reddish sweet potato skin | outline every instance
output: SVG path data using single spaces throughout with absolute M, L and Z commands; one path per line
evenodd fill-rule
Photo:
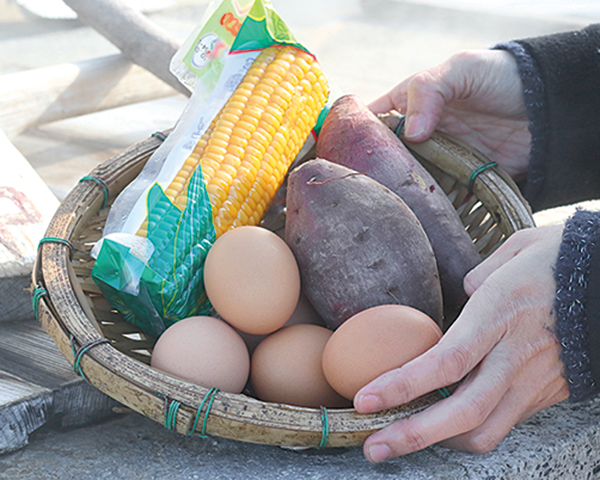
M 342 166 L 320 159 L 314 159 L 296 168 L 290 173 L 288 181 L 285 238 L 299 264 L 304 292 L 315 308 L 329 326 L 334 329 L 355 313 L 376 305 L 396 303 L 408 305 L 423 311 L 439 323 L 442 317 L 442 296 L 435 258 L 427 237 L 415 215 L 399 197 L 371 178 Z
M 420 221 L 432 245 L 437 261 L 444 299 L 444 308 L 447 321 L 451 321 L 457 314 L 467 298 L 462 284 L 465 274 L 478 264 L 481 258 L 449 199 L 426 169 L 417 161 L 393 132 L 379 120 L 356 95 L 346 95 L 335 101 L 325 120 L 317 142 L 317 156 L 365 174 L 384 185 L 403 199 Z

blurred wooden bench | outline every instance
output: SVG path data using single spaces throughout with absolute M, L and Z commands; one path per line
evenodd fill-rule
M 60 202 L 10 140 L 30 128 L 55 121 L 177 94 L 174 89 L 147 71 L 118 54 L 77 63 L 59 65 L 0 76 L 0 208 L 0 454 L 20 448 L 28 443 L 29 434 L 50 421 L 66 426 L 80 425 L 109 414 L 116 403 L 76 375 L 54 344 L 37 323 L 32 306 L 30 286 L 31 273 L 39 242 L 43 238 L 46 227 Z

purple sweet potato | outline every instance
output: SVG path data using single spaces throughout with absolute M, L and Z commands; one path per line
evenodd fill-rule
M 384 185 L 403 199 L 420 221 L 429 239 L 436 257 L 444 300 L 444 308 L 447 322 L 452 321 L 462 307 L 467 298 L 462 284 L 465 274 L 482 260 L 449 199 L 426 169 L 420 164 L 391 130 L 382 123 L 356 95 L 346 95 L 336 101 L 327 116 L 320 133 L 317 144 L 317 156 L 365 174 Z
M 403 304 L 419 309 L 440 324 L 442 316 L 442 296 L 437 267 L 432 248 L 418 220 L 405 202 L 378 182 L 363 174 L 321 159 L 314 159 L 296 168 L 290 173 L 288 181 L 285 238 L 299 264 L 304 292 L 317 311 L 331 328 L 335 328 L 354 314 L 371 307 L 384 304 Z

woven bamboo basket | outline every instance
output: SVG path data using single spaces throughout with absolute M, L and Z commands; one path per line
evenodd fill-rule
M 69 193 L 53 217 L 40 248 L 32 279 L 34 309 L 43 327 L 53 339 L 64 356 L 92 385 L 127 407 L 182 434 L 205 436 L 209 435 L 255 443 L 296 447 L 337 447 L 361 445 L 370 434 L 400 419 L 421 411 L 444 397 L 447 392 L 432 392 L 407 404 L 375 414 L 359 414 L 352 409 L 316 409 L 264 402 L 245 394 L 230 394 L 189 383 L 151 368 L 149 364 L 154 340 L 125 321 L 110 305 L 91 278 L 94 261 L 89 252 L 100 238 L 112 202 L 122 189 L 135 178 L 161 141 L 160 135 L 154 135 L 99 165 Z M 437 135 L 423 144 L 409 146 L 430 171 L 451 199 L 479 251 L 484 257 L 518 229 L 534 226 L 530 210 L 511 180 L 496 168 L 490 168 L 486 159 L 476 152 L 443 136 Z M 399 117 L 391 116 L 383 120 L 394 130 L 398 125 Z

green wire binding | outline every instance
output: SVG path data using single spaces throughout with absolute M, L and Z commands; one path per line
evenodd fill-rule
M 208 401 L 209 402 L 204 416 L 203 424 L 201 432 L 199 436 L 203 438 L 208 437 L 205 433 L 207 420 L 215 396 L 220 390 L 214 387 L 208 391 L 200 405 L 197 411 L 195 419 L 193 424 L 191 428 L 187 431 L 187 435 L 191 435 L 194 433 L 198 423 L 200 415 L 204 405 Z
M 70 256 L 69 258 L 72 259 L 73 251 L 73 244 L 68 240 L 62 238 L 54 237 L 45 237 L 40 240 L 40 241 L 38 245 L 38 250 L 40 249 L 43 243 L 59 243 L 64 245 L 68 247 L 69 248 Z
M 328 441 L 329 437 L 329 428 L 328 413 L 325 407 L 321 406 L 320 409 L 321 413 L 322 435 L 320 443 L 318 447 L 319 448 L 325 447 Z
M 168 135 L 162 132 L 159 131 L 152 133 L 151 137 L 155 137 L 164 142 L 166 140 L 167 136 Z
M 206 427 L 209 414 L 211 408 L 216 394 L 218 393 L 219 389 L 214 389 L 213 393 L 210 396 L 209 402 L 207 406 L 206 412 L 204 417 L 203 424 L 201 432 L 199 436 L 203 438 L 207 438 L 208 436 L 206 433 Z
M 469 194 L 473 194 L 473 189 L 474 183 L 478 175 L 490 168 L 498 166 L 498 164 L 494 162 L 491 162 L 480 166 L 474 170 L 471 174 L 467 187 Z
M 194 434 L 194 433 L 199 421 L 200 415 L 205 404 L 207 404 L 206 411 L 204 417 L 201 432 L 197 435 L 203 438 L 207 438 L 206 431 L 207 420 L 215 397 L 220 390 L 213 387 L 206 394 L 197 411 L 195 419 L 191 428 L 185 434 L 190 435 Z M 164 427 L 172 431 L 176 426 L 176 418 L 179 410 L 182 405 L 182 402 L 175 400 L 171 400 L 165 395 L 158 393 L 158 396 L 164 398 Z
M 47 296 L 48 294 L 47 290 L 40 286 L 41 285 L 36 285 L 34 288 L 32 296 L 32 304 L 33 310 L 35 314 L 36 319 L 39 319 L 39 302 L 42 296 Z
M 399 122 L 394 131 L 395 135 L 398 137 L 400 137 L 402 131 L 405 125 L 406 117 L 407 116 L 402 116 L 399 118 Z
M 165 409 L 165 427 L 170 430 L 174 429 L 176 425 L 176 419 L 178 411 L 181 405 L 181 402 L 174 400 L 170 402 L 169 407 Z
M 92 181 L 96 183 L 103 189 L 104 199 L 103 203 L 101 208 L 107 207 L 106 206 L 108 202 L 108 198 L 109 190 L 107 185 L 102 179 L 92 176 L 83 176 L 79 181 L 79 182 L 88 181 Z
M 110 340 L 106 338 L 102 338 L 94 340 L 83 345 L 79 349 L 75 349 L 75 339 L 71 333 L 70 339 L 70 343 L 71 347 L 74 357 L 73 368 L 74 372 L 89 382 L 82 369 L 80 363 L 82 358 L 84 354 L 94 347 L 103 344 L 110 343 Z
M 444 387 L 442 388 L 437 390 L 443 398 L 447 398 L 450 397 L 451 394 L 450 393 L 447 389 L 448 388 Z

